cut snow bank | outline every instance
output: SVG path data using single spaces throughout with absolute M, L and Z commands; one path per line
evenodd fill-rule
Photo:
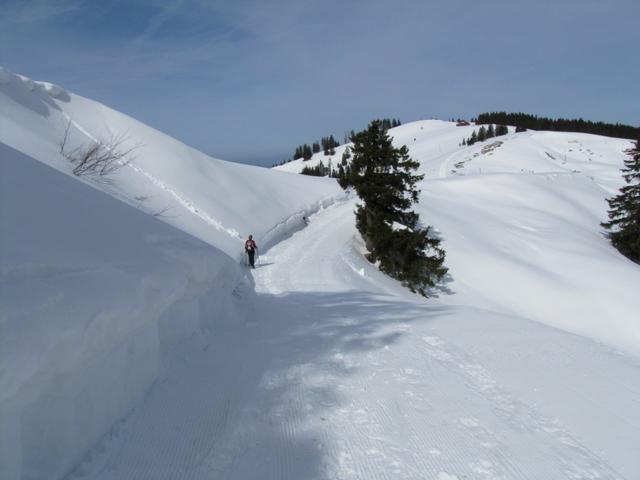
M 1 479 L 28 478 L 59 478 L 71 468 L 89 446 L 96 442 L 115 420 L 126 414 L 142 397 L 159 373 L 160 348 L 167 348 L 194 333 L 201 322 L 213 322 L 225 317 L 230 293 L 242 272 L 236 262 L 219 250 L 52 169 L 0 143 L 0 217 L 2 221 L 0 267 L 0 473 Z
M 244 239 L 251 232 L 263 250 L 303 224 L 302 218 L 344 196 L 336 181 L 304 177 L 216 160 L 123 114 L 45 82 L 36 82 L 0 67 L 0 162 L 2 184 L 0 210 L 0 478 L 10 480 L 22 478 L 61 478 L 99 437 L 136 405 L 159 374 L 161 352 L 198 330 L 200 324 L 226 318 L 232 291 L 242 275 L 240 263 Z M 72 150 L 115 136 L 124 136 L 123 150 L 136 146 L 133 161 L 108 178 L 71 177 L 71 166 L 60 152 L 60 144 L 69 126 L 68 150 Z

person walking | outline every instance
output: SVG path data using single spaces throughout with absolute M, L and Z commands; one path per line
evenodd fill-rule
M 258 248 L 256 243 L 253 239 L 252 235 L 249 235 L 245 243 L 245 251 L 248 256 L 250 266 L 255 269 L 255 253 Z

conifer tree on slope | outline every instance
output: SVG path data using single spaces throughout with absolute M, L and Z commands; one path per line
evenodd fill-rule
M 351 172 L 351 182 L 364 204 L 358 206 L 356 214 L 357 227 L 366 243 L 369 252 L 368 259 L 372 262 L 379 262 L 380 270 L 399 280 L 413 291 L 427 297 L 429 287 L 434 287 L 448 270 L 443 266 L 445 253 L 439 246 L 440 240 L 429 237 L 429 229 L 418 228 L 419 216 L 409 208 L 418 201 L 419 192 L 414 185 L 424 177 L 414 174 L 420 164 L 410 158 L 407 147 L 394 148 L 391 139 L 387 134 L 380 120 L 372 121 L 367 129 L 353 136 Z
M 621 188 L 619 195 L 607 200 L 610 207 L 608 214 L 610 220 L 601 224 L 609 230 L 608 235 L 613 245 L 624 255 L 635 262 L 640 263 L 640 138 L 632 149 L 627 151 L 629 157 L 624 161 L 625 166 L 622 170 L 624 178 L 627 184 Z

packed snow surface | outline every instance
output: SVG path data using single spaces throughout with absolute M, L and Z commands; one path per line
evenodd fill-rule
M 355 198 L 344 198 L 332 180 L 268 171 L 213 160 L 156 131 L 88 99 L 0 70 L 0 134 L 3 175 L 0 348 L 0 478 L 17 479 L 437 479 L 640 479 L 640 387 L 640 328 L 638 319 L 640 268 L 614 251 L 598 225 L 606 216 L 606 200 L 621 184 L 619 170 L 630 142 L 589 135 L 542 132 L 514 133 L 469 147 L 458 146 L 474 129 L 437 121 L 415 122 L 390 130 L 397 144 L 407 144 L 425 176 L 419 210 L 443 241 L 451 276 L 429 301 L 411 294 L 363 259 L 363 246 L 354 226 Z M 57 147 L 70 118 L 74 145 L 115 132 L 129 131 L 131 141 L 142 143 L 135 160 L 107 182 L 63 176 L 71 170 Z M 262 246 L 255 271 L 239 265 L 240 240 L 251 231 Z M 290 162 L 279 169 L 299 172 L 303 162 Z
M 238 316 L 211 336 L 199 338 L 175 356 L 165 375 L 135 412 L 107 436 L 68 478 L 109 480 L 148 478 L 301 479 L 399 478 L 404 479 L 635 479 L 640 473 L 637 447 L 640 436 L 640 416 L 638 412 L 640 360 L 592 341 L 522 317 L 486 308 L 451 304 L 444 294 L 439 301 L 425 302 L 405 292 L 364 260 L 354 239 L 352 200 L 311 217 L 310 226 L 270 250 L 234 293 Z

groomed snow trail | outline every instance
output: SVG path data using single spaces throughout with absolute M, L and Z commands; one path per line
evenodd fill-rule
M 69 478 L 114 479 L 292 479 L 640 479 L 637 445 L 640 438 L 640 362 L 588 340 L 525 319 L 509 318 L 487 311 L 446 305 L 446 295 L 430 303 L 406 293 L 367 264 L 359 254 L 353 223 L 353 201 L 331 207 L 312 217 L 310 225 L 270 250 L 236 291 L 238 314 L 233 320 L 216 323 L 211 330 L 170 354 L 166 374 L 152 390 L 144 402 L 81 462 Z

